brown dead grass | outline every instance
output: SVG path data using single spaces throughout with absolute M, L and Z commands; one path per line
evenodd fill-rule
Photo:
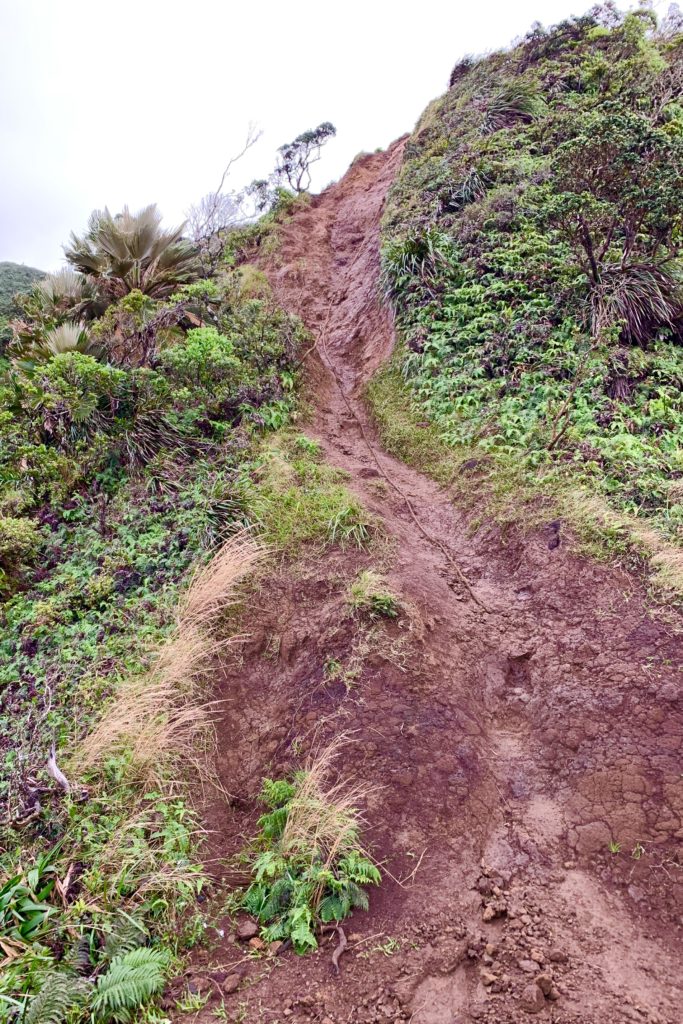
M 238 583 L 264 559 L 265 548 L 244 530 L 230 539 L 206 566 L 197 571 L 179 605 L 175 629 L 157 652 L 151 670 L 144 675 L 124 680 L 107 706 L 100 721 L 80 745 L 76 755 L 77 767 L 83 771 L 93 768 L 112 755 L 125 755 L 134 775 L 145 781 L 156 778 L 171 764 L 197 760 L 196 755 L 209 728 L 215 704 L 202 699 L 199 690 L 221 650 L 236 638 L 222 638 L 217 631 L 221 617 L 236 602 Z
M 262 561 L 266 549 L 248 531 L 244 530 L 233 536 L 207 564 L 196 572 L 189 587 L 179 605 L 178 614 L 179 633 L 186 629 L 195 629 L 205 633 L 215 628 L 218 620 L 235 600 L 235 585 Z
M 347 744 L 347 736 L 341 735 L 330 744 L 313 755 L 300 775 L 295 796 L 290 805 L 282 840 L 282 849 L 305 851 L 322 856 L 328 869 L 337 857 L 352 849 L 359 850 L 358 837 L 365 820 L 359 808 L 375 790 L 373 786 L 364 782 L 351 782 L 337 777 L 337 765 Z

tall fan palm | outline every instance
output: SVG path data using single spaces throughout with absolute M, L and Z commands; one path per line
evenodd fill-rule
M 72 232 L 70 243 L 65 249 L 66 260 L 79 271 L 95 281 L 98 291 L 106 295 L 109 301 L 115 300 L 135 289 L 160 300 L 167 297 L 180 285 L 193 280 L 199 275 L 199 265 L 195 246 L 183 237 L 184 224 L 176 228 L 163 229 L 161 214 L 153 204 L 134 214 L 126 207 L 117 216 L 112 216 L 108 209 L 94 211 L 90 218 L 87 231 L 81 238 Z

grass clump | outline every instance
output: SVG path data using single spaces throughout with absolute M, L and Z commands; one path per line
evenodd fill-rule
M 290 553 L 297 552 L 305 543 L 337 544 L 343 547 L 367 548 L 376 532 L 376 525 L 360 503 L 344 485 L 345 473 L 320 461 L 320 449 L 316 443 L 284 431 L 263 444 L 255 471 L 243 484 L 244 506 L 248 514 L 262 526 L 264 539 L 278 549 Z
M 266 941 L 290 940 L 298 954 L 317 948 L 317 933 L 323 924 L 342 921 L 356 909 L 368 910 L 367 886 L 381 882 L 380 871 L 360 846 L 361 815 L 357 806 L 367 795 L 367 789 L 332 780 L 332 770 L 339 751 L 338 743 L 327 748 L 290 779 L 264 780 L 260 798 L 268 809 L 259 820 L 260 831 L 252 861 L 253 881 L 245 893 L 243 906 L 263 924 L 262 935 Z
M 399 602 L 395 595 L 389 591 L 381 575 L 372 570 L 365 570 L 359 574 L 350 586 L 347 600 L 350 607 L 353 611 L 367 614 L 371 619 L 386 618 L 394 619 L 398 616 L 400 607 Z

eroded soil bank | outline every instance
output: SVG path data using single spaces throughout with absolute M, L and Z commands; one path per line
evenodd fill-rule
M 280 301 L 303 318 L 318 339 L 317 408 L 313 430 L 331 463 L 349 472 L 349 486 L 380 521 L 388 541 L 381 556 L 392 588 L 405 603 L 402 619 L 381 631 L 366 630 L 344 609 L 344 589 L 358 569 L 376 563 L 379 556 L 343 551 L 278 572 L 251 602 L 242 657 L 225 675 L 219 695 L 228 700 L 220 725 L 220 776 L 233 804 L 215 807 L 210 821 L 216 858 L 236 852 L 253 830 L 260 779 L 296 765 L 298 744 L 347 734 L 346 769 L 377 785 L 367 807 L 370 845 L 385 867 L 385 881 L 371 896 L 371 911 L 348 922 L 349 947 L 337 977 L 330 962 L 333 940 L 313 956 L 250 959 L 231 933 L 195 968 L 197 985 L 208 977 L 234 1020 L 350 1022 L 410 1020 L 417 1024 L 523 1021 L 530 1015 L 569 1024 L 680 1020 L 683 985 L 680 968 L 681 894 L 677 846 L 682 830 L 680 670 L 683 660 L 682 624 L 679 616 L 651 608 L 637 579 L 579 557 L 553 526 L 530 535 L 504 535 L 494 526 L 468 530 L 473 510 L 457 511 L 441 487 L 382 452 L 361 397 L 362 385 L 393 348 L 391 320 L 378 303 L 379 224 L 384 198 L 401 158 L 401 142 L 382 153 L 363 158 L 284 228 L 278 260 L 265 267 Z M 352 686 L 324 671 L 329 658 L 360 665 Z M 456 564 L 466 576 L 476 600 L 463 584 Z

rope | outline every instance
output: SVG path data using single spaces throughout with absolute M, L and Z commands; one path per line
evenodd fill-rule
M 343 387 L 328 353 L 327 338 L 332 312 L 335 303 L 332 299 L 328 306 L 326 319 L 318 335 L 319 349 L 322 360 L 333 380 L 351 416 L 358 425 L 363 440 L 379 473 L 402 499 L 417 529 L 428 542 L 440 550 L 473 601 L 487 613 L 492 612 L 474 592 L 466 576 L 447 545 L 428 531 L 418 516 L 409 497 L 396 481 L 389 475 L 379 461 L 375 448 L 368 436 L 363 423 L 349 399 Z M 348 268 L 352 267 L 360 255 L 360 250 Z

